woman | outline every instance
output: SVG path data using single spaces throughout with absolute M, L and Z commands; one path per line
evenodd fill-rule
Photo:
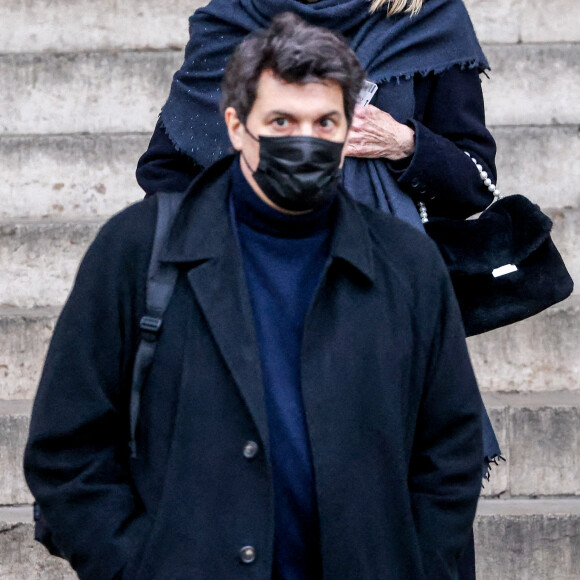
M 491 182 L 495 182 L 495 143 L 485 126 L 484 108 L 479 76 L 488 66 L 463 3 L 459 0 L 374 0 L 370 3 L 366 0 L 212 0 L 207 6 L 196 11 L 190 20 L 190 37 L 182 68 L 175 74 L 169 98 L 163 109 L 147 152 L 139 159 L 137 179 L 148 196 L 160 191 L 183 191 L 200 171 L 230 152 L 229 142 L 219 109 L 221 76 L 234 49 L 248 33 L 267 26 L 271 19 L 280 12 L 293 11 L 307 21 L 342 33 L 364 66 L 369 80 L 378 86 L 370 105 L 357 107 L 347 144 L 344 177 L 345 188 L 358 200 L 395 215 L 417 227 L 423 228 L 416 205 L 423 201 L 430 216 L 466 217 L 486 207 L 491 202 L 493 185 L 482 180 L 483 171 Z M 490 461 L 501 454 L 488 418 L 484 412 L 484 474 Z M 475 578 L 473 549 L 471 545 L 462 560 L 462 579 Z
M 491 180 L 495 182 L 495 143 L 486 128 L 479 73 L 488 67 L 462 0 L 375 0 L 370 4 L 365 0 L 321 0 L 306 2 L 295 0 L 212 0 L 207 6 L 198 10 L 190 19 L 190 37 L 183 66 L 175 75 L 169 98 L 163 109 L 149 148 L 138 163 L 137 178 L 147 195 L 160 191 L 184 190 L 201 169 L 229 152 L 229 143 L 219 109 L 221 75 L 234 47 L 251 31 L 266 26 L 274 15 L 285 10 L 294 11 L 309 22 L 325 26 L 343 34 L 363 64 L 370 80 L 380 86 L 370 106 L 358 108 L 347 150 L 349 157 L 345 166 L 345 185 L 357 199 L 395 214 L 421 227 L 414 202 L 425 201 L 429 215 L 466 217 L 486 207 L 491 202 L 491 195 L 465 151 L 480 164 Z

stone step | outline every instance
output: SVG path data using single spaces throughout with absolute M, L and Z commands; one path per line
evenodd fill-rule
M 530 319 L 468 340 L 472 360 L 482 391 L 486 393 L 517 392 L 573 391 L 580 392 L 580 364 L 577 357 L 580 340 L 580 296 L 574 296 L 565 301 Z M 28 309 L 10 308 L 0 308 L 0 400 L 33 399 L 48 345 L 59 311 L 57 307 Z
M 23 307 L 62 305 L 69 292 L 82 257 L 103 221 L 90 219 L 71 221 L 48 221 L 20 220 L 16 222 L 0 222 L 0 305 Z
M 497 162 L 498 184 L 505 195 L 517 193 L 525 195 L 543 208 L 580 207 L 580 132 L 577 125 L 564 126 L 520 127 L 509 127 L 495 126 L 489 127 L 497 143 Z
M 181 48 L 188 40 L 188 16 L 198 7 L 206 4 L 205 0 L 174 0 L 158 3 L 148 0 L 125 0 L 122 4 L 115 0 L 105 0 L 97 5 L 89 3 L 72 3 L 67 0 L 44 0 L 42 10 L 35 4 L 13 0 L 5 0 L 0 8 L 0 20 L 11 23 L 0 38 L 0 53 L 17 52 L 39 52 L 43 51 L 64 52 L 95 50 L 164 49 L 176 46 Z M 472 17 L 480 41 L 486 43 L 547 42 L 580 42 L 580 31 L 576 24 L 580 19 L 579 3 L 575 0 L 552 0 L 546 3 L 539 0 L 466 0 L 466 5 Z
M 580 295 L 580 253 L 578 245 L 578 241 L 580 238 L 580 208 L 572 208 L 552 209 L 546 208 L 545 213 L 552 219 L 553 225 L 551 236 L 562 257 L 569 272 L 576 285 L 573 295 Z
M 580 295 L 576 294 L 562 302 L 535 316 L 517 323 L 480 335 L 468 339 L 468 344 L 474 367 L 482 392 L 535 392 L 567 390 L 580 392 L 580 363 L 578 359 L 578 347 L 580 343 Z
M 492 69 L 489 80 L 484 78 L 483 83 L 487 120 L 490 125 L 549 125 L 578 124 L 580 120 L 580 68 L 578 62 L 580 55 L 580 44 L 554 44 L 502 45 L 490 46 L 486 51 Z
M 549 500 L 485 500 L 480 502 L 474 528 L 475 532 L 477 577 L 483 580 L 491 578 L 498 580 L 572 580 L 580 578 L 580 498 Z M 74 580 L 76 576 L 65 561 L 49 556 L 45 549 L 33 540 L 32 506 L 14 508 L 0 508 L 0 576 L 5 580 Z
M 580 392 L 560 391 L 537 393 L 483 393 L 483 398 L 499 442 L 505 462 L 500 460 L 497 466 L 492 466 L 490 481 L 484 486 L 483 495 L 517 498 L 551 496 L 580 496 Z
M 5 136 L 0 138 L 0 158 L 4 161 L 0 170 L 2 205 L 0 209 L 0 219 L 14 217 L 53 217 L 82 218 L 111 215 L 130 203 L 142 198 L 143 194 L 134 177 L 138 158 L 147 148 L 150 136 L 141 134 L 77 135 L 55 135 Z
M 27 441 L 30 415 L 32 405 L 30 401 L 0 401 L 0 506 L 25 504 L 32 503 L 32 497 L 25 483 L 22 466 L 24 449 Z
M 580 368 L 577 355 L 580 342 L 580 296 L 575 296 L 528 320 L 469 339 L 468 343 L 473 363 L 482 391 L 487 393 L 502 392 L 537 392 L 566 390 L 580 392 Z M 24 309 L 16 308 L 0 308 L 0 400 L 31 399 L 35 393 L 46 351 L 59 311 L 57 307 Z
M 67 562 L 59 558 L 52 557 L 38 542 L 34 541 L 34 532 L 32 520 L 32 506 L 24 506 L 20 507 L 0 508 L 0 577 L 4 580 L 78 580 L 77 576 Z
M 73 283 L 76 272 L 87 247 L 98 231 L 104 219 L 50 220 L 24 219 L 0 220 L 0 306 L 24 307 L 59 306 L 63 304 Z M 580 228 L 580 213 L 580 209 L 546 210 L 554 219 L 553 237 L 573 278 L 580 281 L 580 257 L 576 242 Z M 574 292 L 580 294 L 578 286 Z
M 19 134 L 54 134 L 116 132 L 152 132 L 161 107 L 167 98 L 173 73 L 182 63 L 182 52 L 158 52 L 81 53 L 61 54 L 17 54 L 0 56 L 0 78 L 10 78 L 11 82 L 0 85 L 0 133 Z
M 556 392 L 554 393 L 510 394 L 485 394 L 484 399 L 506 461 L 493 466 L 489 483 L 484 483 L 483 496 L 509 498 L 556 496 L 580 496 L 580 398 L 580 392 Z M 31 401 L 0 401 L 0 505 L 12 505 L 28 503 L 32 500 L 22 473 L 22 455 L 27 437 Z
M 207 4 L 205 0 L 166 0 L 162 3 L 151 0 L 104 0 L 97 4 L 89 2 L 71 2 L 67 0 L 41 0 L 42 8 L 36 4 L 15 0 L 4 0 L 0 9 L 1 21 L 12 23 L 4 32 L 0 41 L 0 53 L 37 52 L 69 52 L 95 50 L 164 49 L 184 46 L 188 39 L 188 17 L 198 7 Z
M 469 339 L 468 343 L 473 363 L 482 391 L 486 393 L 518 392 L 525 393 L 564 391 L 580 392 L 580 371 L 577 354 L 580 341 L 580 296 L 573 296 L 566 301 L 528 320 Z M 24 309 L 16 308 L 0 308 L 0 400 L 32 399 L 36 390 L 45 355 L 59 311 L 57 307 Z
M 33 398 L 36 390 L 49 342 L 53 332 L 59 312 L 59 308 L 18 309 L 9 308 L 0 308 L 0 400 L 24 400 Z
M 539 43 L 576 42 L 580 41 L 580 28 L 576 25 L 580 20 L 580 4 L 575 0 L 551 0 L 547 2 L 540 0 L 464 0 L 469 11 L 480 41 L 484 43 Z
M 490 500 L 480 501 L 475 527 L 477 577 L 483 580 L 580 580 L 580 498 L 551 500 Z
M 130 203 L 142 198 L 143 194 L 134 177 L 137 161 L 148 145 L 150 134 L 73 134 L 69 135 L 29 135 L 0 137 L 0 158 L 5 161 L 0 168 L 0 181 L 3 185 L 0 219 L 16 217 L 55 217 L 71 219 L 110 215 Z M 580 134 L 577 126 L 503 127 L 490 127 L 498 144 L 497 162 L 500 188 L 506 193 L 522 193 L 543 207 L 580 207 Z
M 0 85 L 0 133 L 17 134 L 49 134 L 131 132 L 152 132 L 160 108 L 167 98 L 173 73 L 182 63 L 182 52 L 119 52 L 55 54 L 11 54 L 0 56 L 0 78 L 10 78 L 11 82 Z M 493 70 L 490 80 L 484 79 L 483 86 L 486 98 L 487 120 L 490 125 L 525 125 L 578 124 L 580 120 L 580 99 L 575 97 L 580 94 L 580 68 L 576 66 L 580 53 L 580 44 L 561 44 L 557 45 L 492 45 L 487 50 Z

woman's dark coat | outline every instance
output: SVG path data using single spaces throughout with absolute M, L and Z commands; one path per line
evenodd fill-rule
M 155 196 L 120 213 L 106 224 L 84 258 L 73 290 L 57 324 L 34 407 L 25 460 L 26 478 L 61 549 L 83 580 L 132 579 L 268 579 L 271 574 L 274 524 L 266 413 L 250 304 L 228 211 L 229 174 L 222 161 L 195 182 L 175 222 L 163 259 L 178 265 L 181 273 L 167 313 L 155 360 L 143 394 L 138 432 L 138 459 L 128 459 L 128 396 L 133 355 L 138 339 L 138 322 L 144 310 L 144 286 L 156 216 Z M 434 245 L 423 235 L 397 219 L 374 212 L 341 193 L 329 260 L 305 324 L 302 365 L 302 388 L 312 449 L 320 520 L 322 559 L 325 580 L 452 579 L 459 553 L 467 543 L 479 493 L 481 454 L 480 398 L 467 353 L 459 312 L 446 271 Z M 254 546 L 257 557 L 251 565 L 240 562 L 240 548 Z M 258 454 L 243 454 L 248 442 L 258 443 Z
M 491 201 L 492 195 L 482 184 L 479 173 L 463 151 L 468 151 L 477 159 L 495 184 L 496 180 L 495 156 L 496 145 L 485 124 L 484 104 L 479 74 L 476 69 L 466 69 L 456 66 L 440 74 L 416 75 L 414 79 L 414 116 L 406 121 L 415 131 L 415 152 L 408 159 L 388 164 L 401 188 L 416 201 L 426 202 L 431 216 L 466 217 L 484 209 Z M 202 168 L 189 155 L 179 152 L 167 134 L 163 123 L 159 119 L 147 150 L 139 160 L 136 174 L 137 180 L 147 195 L 163 192 L 184 191 Z

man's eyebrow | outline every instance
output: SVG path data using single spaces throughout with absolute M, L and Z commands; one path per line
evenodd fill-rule
M 267 112 L 267 116 L 273 115 L 282 116 L 295 117 L 295 114 L 288 111 L 278 110 L 272 110 Z M 328 117 L 333 116 L 340 116 L 343 114 L 338 110 L 332 110 L 321 114 L 318 118 Z
M 339 111 L 337 110 L 334 110 L 330 111 L 321 115 L 320 118 L 325 117 L 336 116 L 340 116 L 343 114 Z
M 267 115 L 290 116 L 294 116 L 293 114 L 287 111 L 277 110 L 270 110 L 272 111 L 268 111 Z

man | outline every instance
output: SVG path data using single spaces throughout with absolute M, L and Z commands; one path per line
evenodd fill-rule
M 232 145 L 239 154 L 208 169 L 191 186 L 174 221 L 160 260 L 180 270 L 150 373 L 142 393 L 134 458 L 129 455 L 129 392 L 157 211 L 156 197 L 134 205 L 106 224 L 86 255 L 54 334 L 35 404 L 25 460 L 26 478 L 53 532 L 55 543 L 83 579 L 319 579 L 342 580 L 455 578 L 457 560 L 468 539 L 479 492 L 481 454 L 480 399 L 467 353 L 460 317 L 448 276 L 433 244 L 410 226 L 357 204 L 341 189 L 338 178 L 347 133 L 364 73 L 350 49 L 335 36 L 287 14 L 276 18 L 270 28 L 244 41 L 228 65 L 224 81 L 223 108 Z

